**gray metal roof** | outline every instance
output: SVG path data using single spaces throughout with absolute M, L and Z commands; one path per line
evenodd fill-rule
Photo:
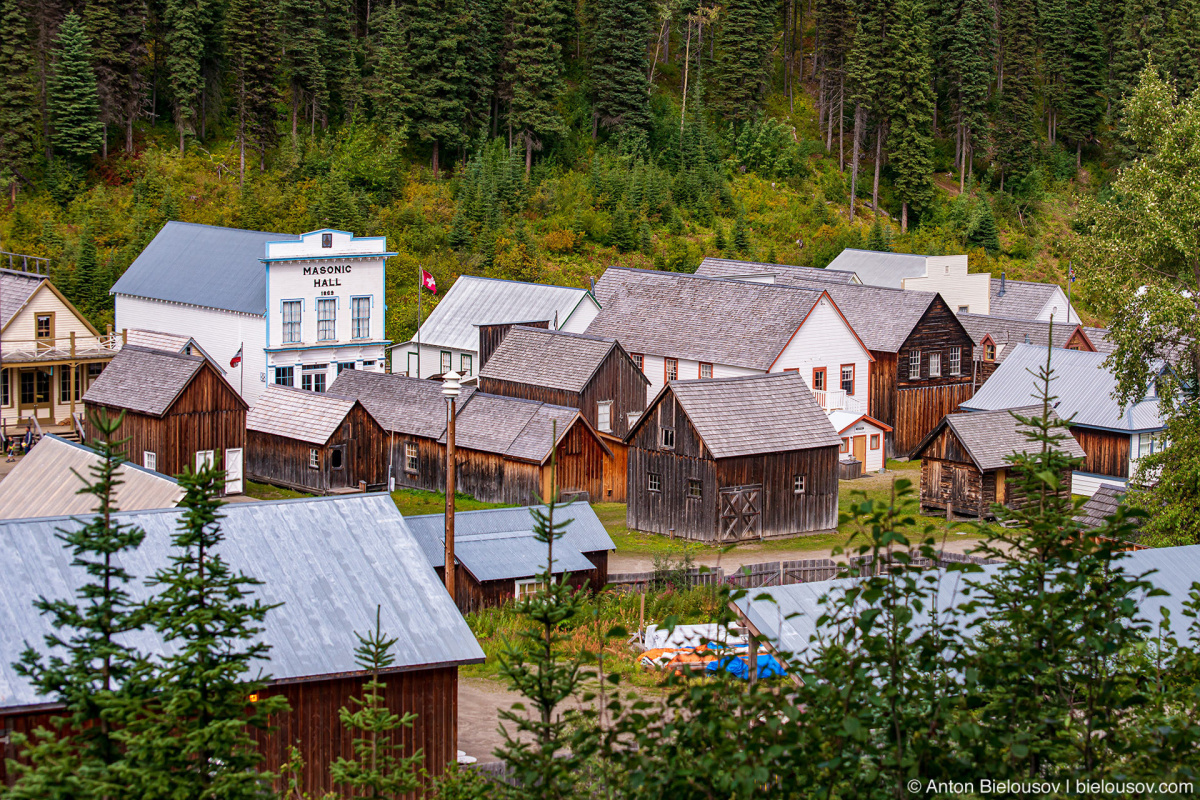
M 855 272 L 824 268 L 777 264 L 762 262 L 751 262 L 711 257 L 705 257 L 694 274 L 702 276 L 718 278 L 743 277 L 771 277 L 775 283 L 789 284 L 787 278 L 802 278 L 823 281 L 829 283 L 841 283 L 845 284 L 858 282 Z
M 465 404 L 456 418 L 456 447 L 499 454 L 511 458 L 541 463 L 550 457 L 554 427 L 557 422 L 557 441 L 561 440 L 575 423 L 583 419 L 577 409 L 553 405 L 537 401 L 487 394 L 476 391 Z M 445 442 L 444 432 L 439 441 Z
M 672 272 L 610 267 L 595 285 L 602 310 L 586 331 L 590 334 L 617 339 L 631 353 L 653 354 L 762 370 L 769 369 L 820 297 L 820 291 L 696 276 Z
M 993 315 L 969 314 L 965 313 L 956 315 L 972 338 L 976 345 L 980 345 L 985 336 L 989 335 L 997 346 L 996 363 L 1002 362 L 1011 351 L 1011 346 L 1020 343 L 1028 343 L 1042 346 L 1048 342 L 1051 331 L 1051 322 L 1032 319 L 1010 319 Z M 1053 348 L 1063 348 L 1079 328 L 1078 323 L 1061 323 L 1056 321 L 1053 325 Z
M 326 444 L 357 402 L 354 397 L 345 397 L 329 393 L 320 393 L 269 383 L 253 408 L 247 413 L 246 424 L 247 430 L 320 445 Z
M 780 650 L 803 657 L 814 635 L 832 633 L 829 627 L 818 628 L 817 622 L 828 607 L 820 602 L 823 596 L 837 597 L 848 588 L 858 584 L 858 579 L 839 579 L 830 581 L 794 584 L 753 590 L 734 602 L 754 627 Z M 1171 630 L 1182 642 L 1189 639 L 1187 628 L 1190 620 L 1182 614 L 1193 582 L 1200 571 L 1200 544 L 1180 547 L 1155 548 L 1126 553 L 1119 562 L 1128 574 L 1135 575 L 1154 570 L 1147 580 L 1168 593 L 1164 597 L 1138 597 L 1139 616 L 1154 623 L 1160 622 L 1162 608 L 1170 609 Z M 1002 565 L 984 565 L 981 573 L 943 572 L 937 599 L 939 615 L 957 605 L 979 597 L 979 589 L 1001 569 Z M 915 612 L 914 626 L 929 625 L 929 610 Z M 984 609 L 967 617 L 976 625 L 986 620 Z M 972 627 L 965 627 L 964 636 L 972 636 Z
M 939 425 L 924 438 L 914 452 L 913 457 L 919 457 L 927 443 L 932 442 L 946 426 L 951 430 L 980 470 L 984 471 L 1008 467 L 1010 457 L 1015 453 L 1025 453 L 1031 445 L 1026 435 L 1026 431 L 1008 410 L 949 414 L 943 419 Z M 1056 447 L 1073 458 L 1082 459 L 1086 457 L 1084 450 L 1073 436 L 1063 432 L 1063 439 Z M 1042 406 L 1030 406 L 1011 410 L 1026 417 L 1041 416 Z M 1058 415 L 1051 411 L 1051 419 L 1058 419 Z
M 478 325 L 484 325 L 547 319 L 562 324 L 581 302 L 595 302 L 585 289 L 513 281 L 462 275 L 453 284 L 420 327 L 420 341 L 424 345 L 445 347 L 468 351 L 477 351 L 479 340 Z
M 132 411 L 138 413 L 162 417 L 199 372 L 206 360 L 202 357 L 126 345 L 116 355 L 83 396 L 84 403 Z
M 283 603 L 269 612 L 261 639 L 272 647 L 265 669 L 272 679 L 301 679 L 361 672 L 354 660 L 355 631 L 365 633 L 374 626 L 377 606 L 381 609 L 383 630 L 399 640 L 392 650 L 398 669 L 482 662 L 484 654 L 390 498 L 385 493 L 225 505 L 221 525 L 227 537 L 218 550 L 232 568 L 264 581 L 255 594 L 267 604 Z M 72 555 L 55 535 L 57 529 L 79 524 L 68 517 L 0 522 L 0 611 L 0 707 L 18 707 L 45 703 L 11 667 L 28 642 L 44 652 L 43 637 L 52 630 L 49 620 L 31 605 L 39 594 L 51 599 L 70 597 L 82 581 L 81 570 L 71 568 Z M 141 581 L 169 564 L 179 510 L 120 513 L 118 521 L 139 525 L 147 532 L 141 548 L 120 557 L 121 564 L 138 579 L 129 586 L 137 599 L 151 594 Z M 133 646 L 147 652 L 163 654 L 169 647 L 153 633 L 145 630 L 129 637 Z
M 1097 489 L 1093 495 L 1081 506 L 1080 513 L 1073 518 L 1087 529 L 1094 529 L 1104 524 L 1106 517 L 1113 515 L 1124 497 L 1125 491 L 1110 485 L 1102 484 Z
M 266 243 L 276 241 L 299 241 L 298 235 L 243 230 L 175 221 L 168 221 L 109 291 L 114 293 L 264 316 L 266 304 L 266 268 L 262 261 L 266 254 Z
M 344 369 L 329 388 L 329 392 L 340 396 L 357 398 L 385 431 L 437 439 L 443 436 L 446 428 L 446 403 L 441 382 L 393 374 Z M 456 403 L 459 413 L 475 391 L 474 387 L 464 386 Z
M 1159 414 L 1159 400 L 1150 396 L 1122 412 L 1114 396 L 1117 380 L 1105 364 L 1107 354 L 1054 348 L 1051 352 L 1051 365 L 1054 371 L 1050 392 L 1058 398 L 1055 409 L 1059 416 L 1074 425 L 1125 432 L 1161 430 L 1164 426 Z M 1043 346 L 1022 343 L 1014 346 L 1005 360 L 974 395 L 959 407 L 964 410 L 993 410 L 1024 407 L 1041 401 L 1037 398 L 1038 386 L 1034 376 L 1045 364 L 1048 350 Z
M 101 462 L 94 450 L 48 433 L 13 468 L 0 484 L 0 520 L 6 519 L 87 514 L 95 511 L 96 499 L 94 495 L 78 493 L 91 478 L 91 468 Z M 117 476 L 121 483 L 115 490 L 115 507 L 123 511 L 166 508 L 174 507 L 185 493 L 172 478 L 125 461 L 118 469 Z
M 31 274 L 14 270 L 0 269 L 0 329 L 6 327 L 12 319 L 24 306 L 36 290 L 48 279 L 44 276 Z
M 664 397 L 667 390 L 673 393 L 713 456 L 721 458 L 840 445 L 840 438 L 803 379 L 796 373 L 774 373 L 737 378 L 673 381 L 658 397 Z M 642 419 L 648 419 L 653 415 L 646 413 Z
M 926 260 L 929 256 L 846 248 L 826 268 L 833 270 L 850 271 L 856 273 L 860 281 L 866 285 L 896 288 L 901 288 L 903 279 L 913 277 L 922 277 L 926 275 Z
M 990 284 L 990 295 L 989 310 L 991 314 L 1012 319 L 1035 319 L 1050 301 L 1059 287 L 1053 284 L 992 278 Z M 1001 294 L 1002 281 L 1004 288 Z
M 479 374 L 479 378 L 490 378 L 578 393 L 583 391 L 610 352 L 621 349 L 615 339 L 583 334 L 576 334 L 531 327 L 517 326 L 511 329 Z M 643 382 L 650 383 L 642 376 Z

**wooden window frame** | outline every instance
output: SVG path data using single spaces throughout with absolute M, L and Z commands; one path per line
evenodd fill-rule
M 317 329 L 317 341 L 326 342 L 338 340 L 336 327 L 337 321 L 338 302 L 336 297 L 323 297 L 316 299 Z M 322 310 L 332 310 L 331 316 L 326 317 L 322 316 Z M 322 332 L 324 327 L 325 333 Z
M 668 383 L 673 380 L 678 380 L 679 371 L 677 358 L 664 358 L 664 383 Z M 670 374 L 670 368 L 673 364 L 674 368 L 674 378 Z
M 374 299 L 370 296 L 352 296 L 350 301 L 351 305 L 351 338 L 357 340 L 370 339 L 370 333 L 371 307 Z M 364 306 L 366 311 L 365 317 L 358 313 Z
M 597 401 L 596 429 L 602 432 L 609 433 L 613 433 L 613 401 L 609 400 Z M 602 410 L 606 412 L 608 420 L 607 423 L 602 422 Z
M 202 459 L 205 467 L 211 468 L 215 463 L 215 452 L 212 450 L 201 450 L 195 452 L 194 463 L 196 471 L 200 471 Z
M 647 473 L 648 476 L 647 487 L 648 492 L 662 493 L 661 474 L 657 473 Z
M 660 430 L 660 444 L 662 449 L 674 450 L 676 441 L 675 434 L 675 429 L 672 427 L 663 426 Z M 668 437 L 670 441 L 668 442 Z
M 527 578 L 525 579 L 515 579 L 514 584 L 514 600 L 520 601 L 544 589 L 546 584 L 538 578 Z
M 303 300 L 297 299 L 283 299 L 281 303 L 281 332 L 283 344 L 298 344 L 303 342 Z M 289 307 L 297 311 L 294 322 L 289 320 Z M 290 339 L 288 330 L 294 330 L 294 336 Z M 294 329 L 288 327 L 294 325 Z
M 839 388 L 843 390 L 849 396 L 855 396 L 856 380 L 856 366 L 853 362 L 849 364 L 841 364 L 839 370 Z M 850 370 L 850 387 L 847 391 L 845 387 L 846 382 L 845 377 L 845 372 L 847 368 Z
M 40 342 L 45 341 L 53 342 L 55 340 L 56 320 L 56 312 L 50 311 L 48 312 L 37 312 L 34 316 L 34 327 L 35 339 Z M 48 331 L 46 335 L 41 335 L 38 330 L 38 323 L 40 318 L 46 318 L 48 321 Z
M 806 474 L 795 474 L 793 477 L 793 493 L 798 495 L 802 494 L 806 494 Z
M 335 470 L 344 470 L 346 467 L 346 454 L 343 446 L 333 446 L 330 451 L 330 469 Z M 341 464 L 334 464 L 335 456 L 340 457 Z
M 274 367 L 274 384 L 283 386 L 294 387 L 295 383 L 294 366 L 278 366 Z M 286 376 L 286 382 L 280 380 L 281 374 Z
M 157 455 L 155 451 L 145 450 L 147 451 L 143 451 L 143 457 L 142 464 L 143 468 L 154 471 L 157 471 Z
M 10 372 L 9 368 L 0 368 L 0 407 L 9 407 L 12 403 L 12 399 L 13 393 Z
M 881 434 L 870 434 L 869 439 L 869 448 L 872 450 L 879 450 L 881 445 Z
M 918 348 L 909 352 L 908 376 L 908 380 L 921 380 L 921 360 L 922 352 Z M 914 373 L 915 366 L 915 375 Z
M 951 376 L 959 376 L 962 372 L 961 366 L 962 362 L 962 348 L 958 346 L 950 347 L 948 365 L 948 370 L 947 374 Z
M 826 391 L 828 387 L 827 378 L 827 367 L 818 367 L 813 369 L 812 382 L 812 389 L 815 391 Z M 818 381 L 818 374 L 820 377 L 820 386 L 817 385 Z
M 988 341 L 983 342 L 983 360 L 987 362 L 994 362 L 996 357 L 996 346 L 994 342 Z
M 467 376 L 471 376 L 473 372 L 473 355 L 466 353 L 462 353 L 460 356 L 460 374 L 465 377 Z
M 938 378 L 942 377 L 942 352 L 928 352 L 928 374 L 930 378 Z M 936 372 L 935 370 L 936 363 Z
M 640 353 L 629 353 L 630 357 L 639 370 L 644 373 L 644 354 Z
M 405 463 L 404 468 L 405 472 L 414 475 L 419 473 L 419 448 L 414 442 L 405 442 Z
M 308 469 L 320 469 L 320 452 L 318 448 L 309 448 L 308 465 Z
M 841 444 L 839 450 L 839 454 L 845 454 L 851 452 L 850 443 L 850 437 L 841 437 Z
M 699 362 L 698 371 L 698 375 L 700 379 L 713 379 L 713 364 L 706 362 Z M 708 375 L 704 374 L 707 367 Z
M 453 351 L 446 351 L 442 350 L 439 355 L 439 366 L 441 374 L 445 374 L 453 369 L 452 361 Z
M 627 425 L 630 430 L 635 426 L 642 414 L 642 412 L 631 411 L 626 413 Z
M 692 499 L 699 500 L 703 499 L 703 483 L 701 479 L 691 478 L 687 478 L 686 498 L 690 500 Z

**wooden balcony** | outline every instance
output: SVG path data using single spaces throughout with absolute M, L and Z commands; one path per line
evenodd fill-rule
M 867 414 L 867 404 L 849 395 L 842 389 L 835 390 L 812 390 L 819 406 L 827 413 L 835 411 L 844 411 L 856 414 Z

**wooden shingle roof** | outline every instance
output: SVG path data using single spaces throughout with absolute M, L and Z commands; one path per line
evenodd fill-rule
M 990 282 L 990 296 L 989 309 L 991 314 L 1012 319 L 1036 319 L 1055 294 L 1058 285 L 1053 284 L 992 278 Z
M 958 314 L 959 320 L 967 330 L 978 347 L 986 336 L 990 335 L 992 340 L 997 346 L 996 363 L 1002 362 L 1015 344 L 1022 343 L 1045 346 L 1051 334 L 1051 322 L 1032 319 L 1011 319 L 992 315 Z M 1053 326 L 1053 348 L 1063 348 L 1080 327 L 1077 323 L 1066 324 L 1056 322 Z
M 48 279 L 44 276 L 31 274 L 14 270 L 0 269 L 0 328 L 6 327 L 13 318 L 28 301 L 36 290 Z
M 319 445 L 326 444 L 357 402 L 354 398 L 314 392 L 269 383 L 255 405 L 247 414 L 246 424 L 247 430 L 273 435 Z
M 706 277 L 717 278 L 760 276 L 771 276 L 775 283 L 788 285 L 787 277 L 812 279 L 832 283 L 848 284 L 857 282 L 857 274 L 851 271 L 793 265 L 787 265 L 764 262 L 752 262 L 710 257 L 705 257 L 694 274 Z
M 621 348 L 615 339 L 583 334 L 576 334 L 515 325 L 479 372 L 480 378 L 490 378 L 571 392 L 582 392 L 610 353 Z
M 1105 523 L 1105 518 L 1114 514 L 1124 497 L 1125 491 L 1109 485 L 1101 485 L 1092 497 L 1087 500 L 1080 509 L 1080 513 L 1073 519 L 1087 529 L 1093 529 L 1099 527 Z
M 618 339 L 627 351 L 675 357 L 760 370 L 768 370 L 821 296 L 821 291 L 700 277 L 679 273 L 610 267 L 596 284 L 596 294 L 602 309 L 587 329 L 587 334 Z
M 174 402 L 200 371 L 206 361 L 203 357 L 126 345 L 117 354 L 82 398 L 85 403 L 160 417 L 165 414 Z
M 977 467 L 982 471 L 1005 468 L 1009 465 L 1009 458 L 1016 452 L 1029 452 L 1033 446 L 1020 425 L 1009 410 L 959 413 L 947 415 L 937 427 L 927 435 L 914 452 L 913 457 L 919 457 L 925 448 L 947 427 L 967 451 Z M 1063 440 L 1056 447 L 1074 458 L 1084 459 L 1085 453 L 1075 438 L 1063 431 Z M 1041 415 L 1042 406 L 1027 406 L 1010 410 L 1026 417 Z M 1055 412 L 1050 411 L 1051 419 L 1060 419 Z
M 436 439 L 444 434 L 446 427 L 446 403 L 441 382 L 400 375 L 356 370 L 343 370 L 328 389 L 332 394 L 359 400 L 367 411 L 385 431 Z M 463 386 L 455 408 L 460 412 L 475 391 L 474 387 Z
M 552 446 L 565 436 L 573 424 L 587 424 L 576 409 L 530 400 L 475 392 L 470 398 L 456 418 L 456 447 L 498 454 L 510 458 L 543 464 L 551 455 Z M 552 437 L 557 422 L 557 440 Z M 444 432 L 440 441 L 445 444 Z
M 671 391 L 715 459 L 765 453 L 782 452 L 840 445 L 840 438 L 804 381 L 797 373 L 773 373 L 764 375 L 719 379 L 672 381 L 655 402 Z M 643 420 L 652 416 L 648 413 L 643 415 Z

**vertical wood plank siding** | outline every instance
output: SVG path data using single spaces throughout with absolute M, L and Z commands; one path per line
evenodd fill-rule
M 206 362 L 161 418 L 128 411 L 117 437 L 131 440 L 124 445 L 126 456 L 131 462 L 144 466 L 143 455 L 147 450 L 156 454 L 156 471 L 168 475 L 178 475 L 186 469 L 194 469 L 196 452 L 212 450 L 218 466 L 222 466 L 226 449 L 247 448 L 246 409 L 228 383 Z M 88 403 L 84 407 L 89 413 L 103 409 L 113 417 L 121 410 Z M 89 419 L 85 419 L 85 434 L 89 441 L 96 439 L 99 433 Z
M 959 406 L 973 395 L 971 383 L 957 383 L 945 385 L 902 389 L 897 392 L 897 409 L 893 429 L 895 455 L 907 457 L 923 438 L 939 424 L 943 417 L 957 410 Z
M 1128 478 L 1131 439 L 1130 434 L 1073 427 L 1069 430 L 1084 450 L 1086 457 L 1080 470 L 1088 473 L 1105 475 L 1122 478 Z
M 336 489 L 357 487 L 360 481 L 366 481 L 369 489 L 383 488 L 387 483 L 386 435 L 380 426 L 360 404 L 355 404 L 324 446 L 257 431 L 249 431 L 247 440 L 246 473 L 255 480 L 309 492 L 324 494 Z M 334 447 L 344 447 L 344 469 L 335 471 L 331 465 L 331 455 Z M 319 452 L 319 468 L 309 467 L 309 450 L 315 447 Z
M 516 584 L 517 578 L 480 582 L 460 564 L 456 571 L 455 598 L 456 605 L 462 614 L 476 613 L 487 608 L 496 608 L 515 601 Z M 592 592 L 602 589 L 607 581 L 607 570 L 606 565 L 604 570 L 598 569 L 572 573 L 567 583 L 578 591 L 586 590 Z M 441 581 L 445 580 L 444 567 L 436 567 L 435 571 Z M 535 575 L 523 576 L 520 580 L 533 579 Z M 561 581 L 564 573 L 555 573 Z M 607 553 L 604 553 L 604 563 L 607 564 Z M 584 554 L 594 561 L 591 554 Z
M 479 324 L 479 346 L 478 363 L 476 367 L 476 374 L 482 369 L 491 356 L 500 345 L 514 325 L 519 325 L 544 329 L 550 329 L 550 321 L 526 321 L 496 324 Z

